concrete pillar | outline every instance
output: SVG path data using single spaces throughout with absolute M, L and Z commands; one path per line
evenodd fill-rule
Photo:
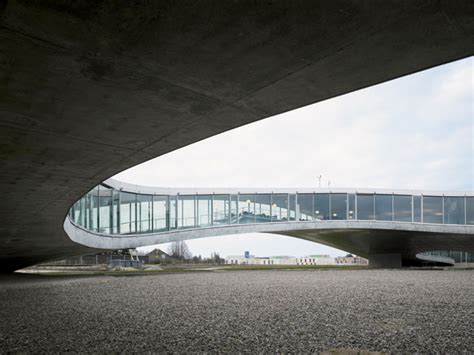
M 369 254 L 369 267 L 372 268 L 401 268 L 402 266 L 402 259 L 401 254 L 397 254 L 395 253 L 393 254 Z

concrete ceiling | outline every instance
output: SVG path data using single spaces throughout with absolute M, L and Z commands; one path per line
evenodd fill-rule
M 62 223 L 70 205 L 91 187 L 124 169 L 212 135 L 279 113 L 474 54 L 474 2 L 466 1 L 159 1 L 143 2 L 117 1 L 7 1 L 0 4 L 0 193 L 0 269 L 6 270 L 48 259 L 85 252 L 84 248 L 70 241 L 63 232 Z

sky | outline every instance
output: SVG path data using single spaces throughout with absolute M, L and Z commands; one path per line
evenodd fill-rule
M 318 187 L 318 176 L 322 175 L 321 185 L 335 187 L 374 188 L 457 191 L 474 191 L 474 56 L 466 59 L 430 69 L 278 115 L 228 131 L 151 160 L 118 174 L 113 178 L 126 182 L 143 185 L 167 187 Z M 254 233 L 246 235 L 235 235 L 191 240 L 186 242 L 194 255 L 207 256 L 216 251 L 222 256 L 243 254 L 247 249 L 256 256 L 287 255 L 299 256 L 316 254 L 345 255 L 343 251 L 294 238 Z M 167 250 L 168 244 L 143 248 L 147 250 L 157 247 Z

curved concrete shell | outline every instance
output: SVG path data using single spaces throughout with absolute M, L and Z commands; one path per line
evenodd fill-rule
M 99 2 L 90 0 L 66 1 L 24 1 L 6 0 L 0 6 L 0 182 L 0 270 L 11 270 L 42 261 L 92 251 L 68 239 L 63 230 L 63 222 L 69 208 L 78 198 L 105 179 L 129 167 L 213 135 L 269 116 L 472 55 L 474 51 L 473 5 L 467 1 L 385 1 L 381 2 L 313 1 L 205 1 Z

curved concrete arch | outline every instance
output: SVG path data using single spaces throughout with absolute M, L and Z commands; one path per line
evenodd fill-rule
M 0 272 L 13 270 L 47 260 L 94 251 L 73 242 L 63 232 L 63 221 L 69 207 L 81 196 L 99 183 L 125 169 L 213 135 L 274 115 L 469 56 L 474 52 L 472 8 L 467 2 L 439 1 L 385 1 L 373 6 L 364 2 L 331 1 L 318 3 L 309 0 L 273 2 L 238 1 L 198 2 L 100 2 L 86 0 L 78 2 L 61 2 L 4 1 L 0 7 L 0 44 L 5 58 L 0 63 L 2 85 L 0 125 L 2 169 L 0 175 Z
M 418 191 L 375 189 L 323 189 L 315 191 L 311 189 L 173 189 L 132 185 L 109 179 L 102 185 L 110 204 L 103 206 L 108 233 L 100 232 L 100 211 L 87 196 L 83 197 L 88 205 L 85 211 L 93 210 L 98 222 L 92 221 L 92 231 L 74 222 L 70 216 L 81 221 L 81 211 L 72 209 L 69 217 L 64 222 L 64 230 L 74 242 L 93 248 L 104 249 L 123 249 L 182 240 L 255 232 L 279 234 L 309 240 L 341 249 L 369 258 L 373 265 L 393 266 L 414 265 L 427 261 L 450 264 L 443 259 L 417 257 L 420 253 L 438 250 L 455 250 L 474 251 L 474 225 L 467 224 L 471 211 L 466 212 L 467 201 L 474 198 L 474 194 L 458 192 L 433 192 L 423 193 Z M 202 226 L 196 221 L 200 220 L 197 205 L 200 200 L 213 203 L 216 196 L 225 196 L 228 208 L 224 222 L 219 218 L 214 226 L 211 214 L 211 226 Z M 156 195 L 162 203 L 166 197 L 167 230 L 154 231 L 152 226 L 154 219 L 153 202 Z M 129 229 L 124 233 L 117 227 L 115 234 L 108 219 L 111 213 L 117 213 L 116 226 L 121 224 L 120 211 L 125 204 L 127 224 L 140 224 L 145 222 L 148 230 Z M 357 200 L 372 197 L 374 214 L 371 220 L 357 218 Z M 445 224 L 445 209 L 453 203 L 450 199 L 455 199 L 453 206 L 463 210 L 461 224 Z M 395 208 L 395 202 L 398 197 L 411 202 L 411 221 L 398 221 L 396 217 L 403 211 Z M 317 201 L 322 198 L 327 199 L 329 208 L 324 215 L 317 211 L 312 212 L 304 211 L 304 205 L 297 202 L 304 197 L 312 201 L 311 210 L 317 209 Z M 423 207 L 424 200 L 442 203 L 443 223 L 422 223 L 423 217 L 436 217 L 440 213 L 431 206 Z M 382 220 L 377 220 L 377 202 L 379 196 L 392 203 L 390 215 L 382 215 Z M 194 225 L 179 226 L 177 216 L 186 214 L 184 203 L 179 207 L 179 201 L 190 201 L 189 211 Z M 339 217 L 332 213 L 331 201 L 342 198 L 345 204 Z M 143 196 L 147 197 L 145 205 L 147 216 L 139 221 L 137 212 Z M 176 200 L 175 227 L 171 226 L 169 212 L 172 199 Z M 120 197 L 116 206 L 112 200 L 116 194 L 132 196 L 131 202 L 121 203 Z M 415 220 L 416 212 L 412 204 L 416 196 L 420 199 L 420 223 Z M 283 197 L 284 205 L 272 204 L 273 196 Z M 239 195 L 253 200 L 239 203 Z M 350 214 L 352 198 L 355 204 L 354 216 Z M 99 188 L 96 193 L 98 201 L 101 196 Z M 135 220 L 128 219 L 134 212 Z M 259 197 L 266 202 L 258 204 Z M 230 207 L 235 200 L 235 210 Z M 259 205 L 261 214 L 256 214 Z M 290 203 L 294 195 L 294 206 Z M 252 217 L 252 223 L 247 222 Z

